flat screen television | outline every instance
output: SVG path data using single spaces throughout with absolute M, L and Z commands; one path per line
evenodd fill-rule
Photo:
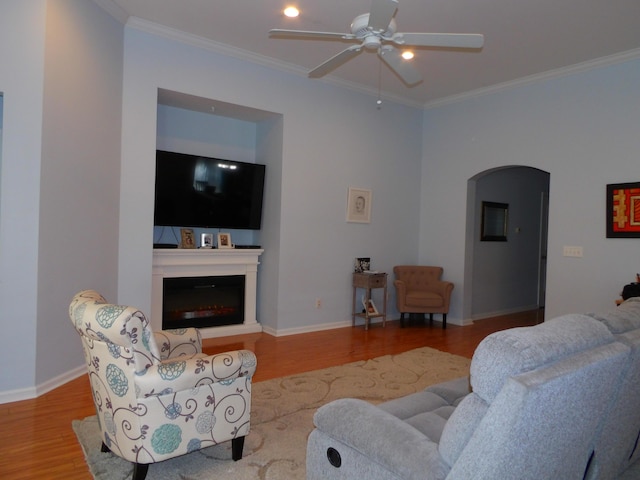
M 260 230 L 261 224 L 265 169 L 263 165 L 156 150 L 156 164 L 154 226 L 162 226 L 243 229 Z

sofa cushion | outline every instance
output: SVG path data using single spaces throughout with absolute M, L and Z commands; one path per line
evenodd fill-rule
M 640 297 L 631 297 L 615 308 L 606 313 L 602 314 L 591 313 L 589 315 L 605 324 L 612 334 L 621 334 L 636 329 L 640 328 Z
M 444 300 L 442 296 L 432 292 L 422 291 L 408 291 L 406 295 L 405 300 L 406 305 L 416 307 L 439 307 L 443 306 Z
M 441 434 L 446 422 L 459 403 L 469 392 L 468 376 L 460 378 L 429 387 L 423 391 L 412 394 L 380 404 L 378 407 L 411 425 L 431 440 L 437 443 L 440 439 Z
M 470 369 L 470 379 L 473 391 L 487 402 L 491 403 L 508 378 L 534 369 L 551 362 L 559 360 L 577 352 L 600 345 L 611 342 L 614 338 L 605 326 L 588 315 L 578 314 L 568 314 L 535 326 L 515 328 L 494 333 L 485 338 L 475 351 Z

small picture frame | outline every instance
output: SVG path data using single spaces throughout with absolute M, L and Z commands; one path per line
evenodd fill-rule
M 194 236 L 194 229 L 181 228 L 181 243 L 180 247 L 184 249 L 196 249 L 196 244 Z
M 507 235 L 508 215 L 509 205 L 505 203 L 482 201 L 481 231 L 481 241 L 494 241 L 507 242 Z
M 370 189 L 366 189 L 353 187 L 349 187 L 348 191 L 347 208 L 347 222 L 358 223 L 371 223 L 371 218 L 372 191 Z
M 201 243 L 200 248 L 213 248 L 213 234 L 209 233 L 202 233 L 201 236 Z
M 231 237 L 230 233 L 218 233 L 217 236 L 217 243 L 218 249 L 228 249 L 233 248 L 233 244 L 231 242 Z
M 359 257 L 355 259 L 354 273 L 362 273 L 366 271 L 369 271 L 370 269 L 371 262 L 370 257 Z
M 371 299 L 367 299 L 363 297 L 362 300 L 364 311 L 367 316 L 371 316 L 378 315 L 379 313 L 375 304 L 373 300 Z

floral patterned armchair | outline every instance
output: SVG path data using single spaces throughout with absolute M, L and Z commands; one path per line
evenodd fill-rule
M 150 464 L 231 440 L 233 460 L 242 458 L 244 439 L 250 429 L 251 382 L 257 363 L 253 352 L 243 350 L 208 356 L 201 352 L 201 336 L 196 328 L 152 332 L 147 318 L 137 308 L 110 304 L 96 291 L 86 290 L 75 295 L 69 307 L 70 318 L 81 337 L 103 443 L 102 452 L 109 451 L 134 463 L 134 480 L 144 480 Z

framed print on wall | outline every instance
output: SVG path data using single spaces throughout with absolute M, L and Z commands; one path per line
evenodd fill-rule
M 372 190 L 353 187 L 349 187 L 348 191 L 347 208 L 347 222 L 362 223 L 371 223 L 371 212 Z
M 509 205 L 505 203 L 483 201 L 482 204 L 481 229 L 481 241 L 507 241 L 507 231 L 508 211 Z
M 607 223 L 606 238 L 640 238 L 640 182 L 635 182 L 631 183 L 607 184 Z

